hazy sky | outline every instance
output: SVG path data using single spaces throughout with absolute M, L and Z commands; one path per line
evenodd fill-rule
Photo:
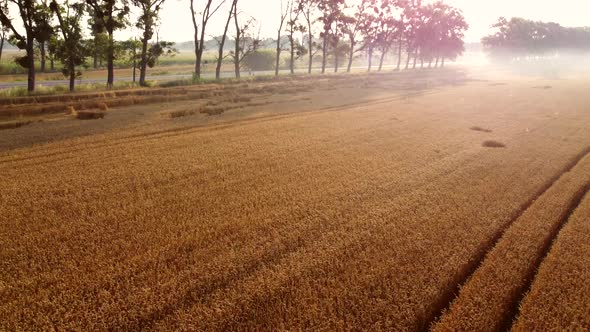
M 478 41 L 490 31 L 489 27 L 501 16 L 510 17 L 517 16 L 535 20 L 552 21 L 559 23 L 565 26 L 590 26 L 590 0 L 562 0 L 558 1 L 542 0 L 445 0 L 446 3 L 462 9 L 470 26 L 467 36 L 467 41 Z M 162 12 L 162 22 L 160 32 L 160 39 L 174 41 L 185 41 L 192 40 L 194 34 L 191 20 L 188 0 L 167 0 Z M 261 25 L 261 34 L 265 37 L 275 35 L 279 20 L 280 0 L 239 0 L 239 7 L 243 12 L 255 17 Z M 208 31 L 209 35 L 219 34 L 226 18 L 226 10 L 217 13 Z M 133 32 L 119 32 L 117 39 L 122 39 L 133 35 Z M 195 0 L 195 4 L 201 7 L 205 0 Z M 358 0 L 347 0 L 351 4 Z

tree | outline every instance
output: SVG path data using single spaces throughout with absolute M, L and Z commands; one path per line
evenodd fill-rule
M 89 31 L 92 38 L 92 43 L 89 43 L 88 48 L 93 58 L 93 68 L 96 69 L 102 65 L 103 60 L 106 60 L 107 56 L 106 51 L 108 47 L 108 37 L 104 31 L 106 30 L 102 24 L 102 20 L 96 15 L 98 15 L 91 6 L 87 6 L 86 11 L 87 9 L 88 18 L 87 22 Z
M 0 59 L 1 61 L 5 41 L 10 31 L 10 27 L 5 25 L 0 21 Z M 1 10 L 7 15 L 9 14 L 8 1 L 9 0 L 2 0 L 0 3 Z
M 349 44 L 348 45 L 348 59 L 347 72 L 351 71 L 353 61 L 356 53 L 362 50 L 363 47 L 357 48 L 358 40 L 357 40 L 362 31 L 363 25 L 367 19 L 367 11 L 375 0 L 361 0 L 361 3 L 356 6 L 355 11 L 353 15 L 344 15 L 341 17 L 342 29 L 343 34 L 348 37 Z
M 440 26 L 439 32 L 440 34 L 437 39 L 436 52 L 436 67 L 441 59 L 441 64 L 443 67 L 446 59 L 454 59 L 463 53 L 464 49 L 464 32 L 470 27 L 466 22 L 461 10 L 439 3 L 437 6 L 441 9 L 439 22 Z
M 312 70 L 314 53 L 313 52 L 313 32 L 312 28 L 313 24 L 313 14 L 316 8 L 318 0 L 298 0 L 298 9 L 303 15 L 305 19 L 306 23 L 306 30 L 308 34 L 308 54 L 309 58 L 308 65 L 308 73 L 311 74 Z
M 331 34 L 337 29 L 335 25 L 338 21 L 342 13 L 342 7 L 345 3 L 344 0 L 319 0 L 318 5 L 321 15 L 318 21 L 322 23 L 323 29 L 321 36 L 323 40 L 322 51 L 322 74 L 325 73 L 327 58 L 328 49 L 330 42 Z
M 51 18 L 52 14 L 51 10 L 47 4 L 46 0 L 42 1 L 44 2 L 38 4 L 36 10 L 36 14 L 34 17 L 35 25 L 37 28 L 37 32 L 35 38 L 39 45 L 40 55 L 40 69 L 41 73 L 46 71 L 46 60 L 47 56 L 46 51 L 46 46 L 51 37 L 55 34 L 53 27 L 51 25 Z
M 367 63 L 369 73 L 372 69 L 372 65 L 374 49 L 378 44 L 379 22 L 379 17 L 376 15 L 380 12 L 375 10 L 376 0 L 370 0 L 367 4 L 371 10 L 367 10 L 365 14 L 361 18 L 359 29 L 363 37 L 363 44 L 361 48 L 362 50 L 366 50 L 368 61 L 368 65 Z
M 69 89 L 72 93 L 75 88 L 75 81 L 76 77 L 82 74 L 76 71 L 76 67 L 85 63 L 86 55 L 86 50 L 83 43 L 80 23 L 84 10 L 84 3 L 78 3 L 70 4 L 67 0 L 64 7 L 57 4 L 56 0 L 52 0 L 50 7 L 51 11 L 56 15 L 63 38 L 63 42 L 59 43 L 56 54 L 60 60 L 65 66 L 63 70 L 64 76 L 69 76 Z
M 385 57 L 393 44 L 395 39 L 399 33 L 399 28 L 400 26 L 399 21 L 394 18 L 395 11 L 397 10 L 397 2 L 390 0 L 382 0 L 379 6 L 373 7 L 378 16 L 377 20 L 376 43 L 381 54 L 378 71 L 382 70 Z
M 60 44 L 60 40 L 58 39 L 57 35 L 53 35 L 49 40 L 47 43 L 47 58 L 49 61 L 50 67 L 50 71 L 54 71 L 55 69 L 55 63 L 59 45 Z
M 217 60 L 216 74 L 216 78 L 218 81 L 221 77 L 221 70 L 223 59 L 225 58 L 224 53 L 224 47 L 230 22 L 233 16 L 235 8 L 237 7 L 238 0 L 233 0 L 230 8 L 227 20 L 225 26 L 224 31 L 219 41 L 218 55 Z
M 287 8 L 283 8 L 283 0 L 280 0 L 281 6 L 279 25 L 279 27 L 277 31 L 276 50 L 275 74 L 275 76 L 279 76 L 279 69 L 280 57 L 282 49 L 281 40 L 281 35 L 284 24 L 290 10 L 292 6 L 292 0 L 288 0 L 286 7 Z
M 196 59 L 195 66 L 194 79 L 201 79 L 201 68 L 202 58 L 203 52 L 205 48 L 205 34 L 206 28 L 209 22 L 212 17 L 220 8 L 227 0 L 222 0 L 218 3 L 216 7 L 213 6 L 213 0 L 207 0 L 207 1 L 202 12 L 198 13 L 201 18 L 201 22 L 200 28 L 196 18 L 197 12 L 195 11 L 194 2 L 196 0 L 190 0 L 190 8 L 191 14 L 194 30 L 194 46 Z
M 148 64 L 148 44 L 154 34 L 154 28 L 159 17 L 159 12 L 165 0 L 132 0 L 133 4 L 140 9 L 140 14 L 136 26 L 139 29 L 143 31 L 140 39 L 142 46 L 140 56 L 140 74 L 139 83 L 142 87 L 146 85 L 146 75 Z
M 287 28 L 288 36 L 290 47 L 290 59 L 289 63 L 290 73 L 294 74 L 295 61 L 296 57 L 298 58 L 306 51 L 302 44 L 297 41 L 294 36 L 297 31 L 306 31 L 306 27 L 298 23 L 299 16 L 301 15 L 302 11 L 301 7 L 294 2 L 296 1 L 290 1 L 289 15 L 289 19 L 287 22 Z
M 132 81 L 135 86 L 137 76 L 136 72 L 138 65 L 139 60 L 140 62 L 141 56 L 142 42 L 137 40 L 138 39 L 134 38 L 126 41 L 121 42 L 121 47 L 125 52 L 126 56 L 124 57 L 126 64 L 131 65 L 133 69 L 132 74 Z
M 35 67 L 34 56 L 35 46 L 34 42 L 39 32 L 36 25 L 35 26 L 38 6 L 35 0 L 11 0 L 9 1 L 17 6 L 19 15 L 22 21 L 21 25 L 24 29 L 24 34 L 19 33 L 15 28 L 12 21 L 8 16 L 4 9 L 0 7 L 0 21 L 3 27 L 8 27 L 12 33 L 11 39 L 18 48 L 26 51 L 26 55 L 14 59 L 17 63 L 28 71 L 28 79 L 27 88 L 29 92 L 33 92 L 35 89 Z
M 107 88 L 112 88 L 114 81 L 114 66 L 115 52 L 114 31 L 121 29 L 127 26 L 128 23 L 126 18 L 130 10 L 126 0 L 86 0 L 86 2 L 94 11 L 97 17 L 100 22 L 100 26 L 104 28 L 107 32 L 108 37 L 107 52 Z
M 562 50 L 570 50 L 586 51 L 590 49 L 590 28 L 586 27 L 577 27 L 567 28 L 555 23 L 537 22 L 528 20 L 521 18 L 513 18 L 509 20 L 502 17 L 491 27 L 495 29 L 494 33 L 483 38 L 482 42 L 487 52 L 495 58 L 499 57 L 512 60 L 528 60 L 532 57 L 537 59 L 545 57 L 547 55 L 554 56 Z
M 240 25 L 239 20 L 239 13 L 236 5 L 234 8 L 234 21 L 236 32 L 235 38 L 234 51 L 230 52 L 230 56 L 233 58 L 235 74 L 235 78 L 240 78 L 241 65 L 244 59 L 250 54 L 258 49 L 260 41 L 258 37 L 248 36 L 248 33 L 256 20 L 251 16 L 244 24 Z
M 406 48 L 407 58 L 405 66 L 405 70 L 409 68 L 410 61 L 413 55 L 415 55 L 416 50 L 418 47 L 416 40 L 417 34 L 420 27 L 420 13 L 421 1 L 412 0 L 412 1 L 405 4 L 403 11 L 404 18 L 407 19 L 404 31 L 406 43 Z
M 341 38 L 344 36 L 343 31 L 343 25 L 342 20 L 344 16 L 342 10 L 337 16 L 333 25 L 333 29 L 329 35 L 329 42 L 328 44 L 331 48 L 331 52 L 333 56 L 334 60 L 334 73 L 338 72 L 340 59 L 347 51 L 347 45 L 341 44 Z

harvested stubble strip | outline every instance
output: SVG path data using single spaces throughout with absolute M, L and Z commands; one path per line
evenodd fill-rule
M 488 253 L 482 264 L 461 289 L 459 295 L 453 302 L 450 308 L 433 327 L 432 331 L 498 331 L 510 325 L 522 295 L 527 289 L 536 269 L 545 255 L 552 241 L 587 189 L 587 185 L 590 181 L 590 156 L 585 156 L 570 172 L 566 172 L 519 217 L 507 230 L 495 247 Z
M 511 330 L 516 331 L 571 331 L 590 330 L 590 197 L 588 193 L 583 202 L 577 209 L 559 235 L 549 254 L 541 266 L 530 291 L 522 303 L 520 316 Z

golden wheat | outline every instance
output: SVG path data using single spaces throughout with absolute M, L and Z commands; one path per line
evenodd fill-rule
M 530 83 L 509 87 L 510 92 L 522 97 L 500 98 L 502 86 L 490 93 L 485 83 L 440 89 L 437 93 L 408 96 L 389 92 L 390 86 L 408 84 L 395 78 L 381 81 L 380 100 L 349 107 L 332 107 L 342 91 L 330 100 L 319 94 L 310 94 L 316 111 L 199 127 L 163 127 L 173 122 L 158 115 L 159 124 L 70 139 L 6 152 L 0 155 L 0 318 L 0 330 L 384 330 L 408 331 L 426 329 L 490 243 L 514 218 L 520 208 L 550 182 L 590 140 L 590 116 L 586 110 L 590 98 L 582 85 L 571 86 L 567 97 L 530 88 Z M 494 138 L 506 143 L 505 149 L 482 148 L 482 133 L 468 129 L 475 123 L 494 128 Z M 342 79 L 341 91 L 357 90 L 355 82 Z M 561 106 L 568 105 L 558 118 L 551 115 Z M 315 85 L 334 83 L 327 78 L 318 78 Z
M 533 284 L 530 292 L 525 298 L 520 308 L 520 315 L 512 331 L 529 331 L 533 330 L 546 331 L 577 331 L 590 330 L 590 273 L 588 260 L 590 256 L 590 194 L 585 199 L 575 212 L 560 234 L 555 244 L 541 266 Z
M 548 246 L 570 212 L 570 202 L 575 202 L 585 192 L 590 180 L 590 155 L 584 159 L 570 172 L 566 173 L 528 208 L 507 230 L 497 244 L 487 255 L 482 264 L 463 287 L 449 310 L 434 327 L 433 331 L 497 331 L 507 324 L 510 324 L 522 293 L 527 290 L 528 282 L 533 275 L 538 263 L 543 257 Z

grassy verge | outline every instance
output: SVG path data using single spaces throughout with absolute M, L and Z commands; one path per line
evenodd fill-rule
M 35 96 L 58 95 L 69 93 L 69 86 L 64 85 L 46 86 L 39 84 L 33 93 L 29 93 L 26 87 L 14 87 L 0 90 L 0 98 L 7 98 L 22 97 Z M 82 93 L 102 91 L 107 91 L 106 85 L 103 83 L 94 83 L 92 84 L 82 84 L 76 85 L 76 93 Z M 113 90 L 127 89 L 137 87 L 139 86 L 131 82 L 118 82 L 114 84 Z M 149 82 L 150 87 L 155 83 Z

